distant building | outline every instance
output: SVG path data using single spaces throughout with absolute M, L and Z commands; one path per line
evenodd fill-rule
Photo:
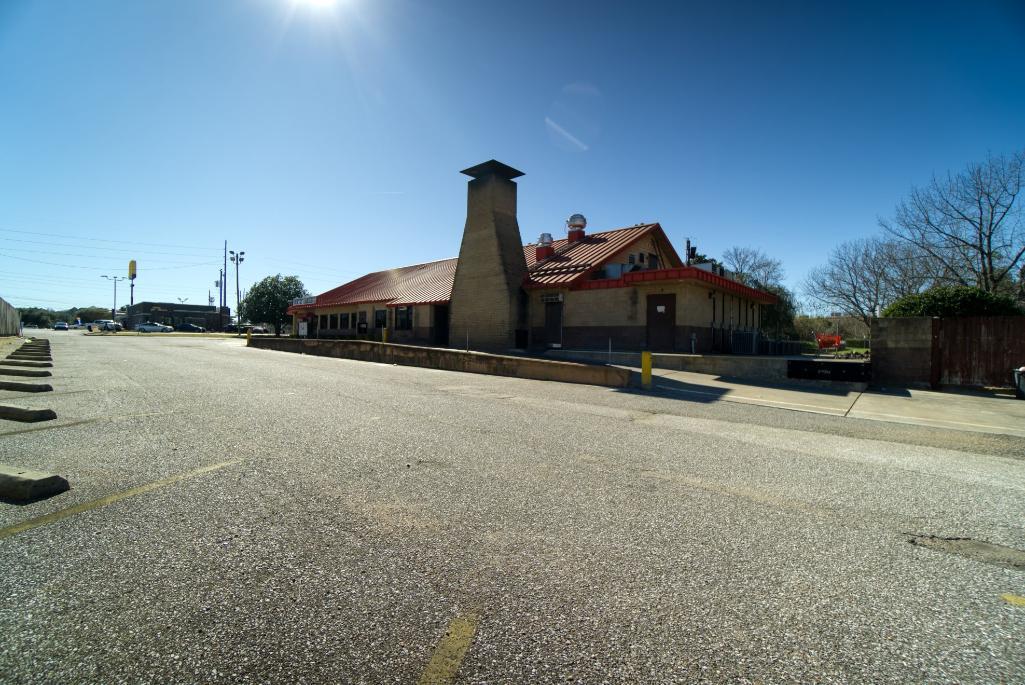
M 226 307 L 219 309 L 213 306 L 193 305 L 186 303 L 141 302 L 128 307 L 124 316 L 120 321 L 125 328 L 130 330 L 140 323 L 151 322 L 175 326 L 186 323 L 190 323 L 211 330 L 217 330 L 231 322 L 230 308 Z
M 760 305 L 775 303 L 775 295 L 745 286 L 706 264 L 689 266 L 678 254 L 658 222 L 587 234 L 585 217 L 575 213 L 567 223 L 567 236 L 556 240 L 544 232 L 537 243 L 523 245 L 516 216 L 516 178 L 523 174 L 495 159 L 463 171 L 469 177 L 467 216 L 459 257 L 372 273 L 314 297 L 297 300 L 288 310 L 293 317 L 293 331 L 306 330 L 307 337 L 346 337 L 364 334 L 377 340 L 387 327 L 390 341 L 429 344 L 495 351 L 552 347 L 604 349 L 611 343 L 618 350 L 644 349 L 689 352 L 729 351 L 734 331 L 756 331 L 761 318 Z

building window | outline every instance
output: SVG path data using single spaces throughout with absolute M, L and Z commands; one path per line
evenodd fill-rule
M 632 265 L 635 264 L 635 256 L 634 254 L 630 254 L 629 256 L 628 254 L 628 263 Z
M 329 324 L 328 328 L 334 330 L 338 328 L 338 318 L 337 314 L 330 314 L 329 317 Z
M 395 308 L 395 330 L 411 330 L 413 327 L 413 306 L 403 306 Z
M 645 260 L 645 254 L 643 253 L 639 253 L 638 256 L 638 260 L 640 264 L 644 264 Z
M 318 324 L 318 329 L 325 329 L 327 326 L 327 315 L 319 315 Z
M 365 311 L 359 311 L 358 314 L 358 322 L 361 323 L 367 323 L 367 312 Z
M 649 253 L 648 258 L 648 265 L 649 269 L 659 269 L 659 261 L 658 256 L 652 253 Z
M 387 309 L 383 310 L 374 310 L 374 328 L 387 328 Z
M 349 313 L 343 313 L 339 315 L 339 329 L 349 329 Z

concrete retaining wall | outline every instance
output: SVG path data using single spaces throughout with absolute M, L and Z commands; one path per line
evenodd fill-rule
M 787 358 L 778 356 L 660 354 L 656 353 L 652 355 L 653 368 L 657 368 L 763 381 L 787 381 Z M 598 351 L 548 350 L 545 356 L 559 359 L 606 362 L 610 361 L 609 353 Z M 637 367 L 641 366 L 641 354 L 632 352 L 612 352 L 611 363 L 626 366 Z
M 249 341 L 249 346 L 265 349 L 382 363 L 414 366 L 463 372 L 615 387 L 626 387 L 630 385 L 631 374 L 628 370 L 614 367 L 582 364 L 445 349 L 357 340 L 312 340 L 292 338 L 254 338 Z
M 0 298 L 0 336 L 14 336 L 19 334 L 20 314 L 14 307 L 4 300 Z

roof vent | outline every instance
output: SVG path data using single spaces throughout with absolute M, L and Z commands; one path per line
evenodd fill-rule
M 542 233 L 539 238 L 538 244 L 536 247 L 536 261 L 539 262 L 553 255 L 555 250 L 554 250 L 552 237 L 550 233 Z
M 584 239 L 585 234 L 584 230 L 587 223 L 586 218 L 581 214 L 577 213 L 572 215 L 567 221 L 568 235 L 568 242 L 571 243 Z

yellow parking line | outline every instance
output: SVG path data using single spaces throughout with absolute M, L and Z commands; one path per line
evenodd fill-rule
M 151 491 L 183 480 L 227 467 L 239 463 L 239 459 L 210 465 L 188 472 L 163 479 L 102 498 L 83 503 L 29 520 L 0 530 L 0 540 L 38 527 L 59 521 L 74 515 L 105 506 L 121 500 Z
M 479 620 L 479 615 L 471 612 L 453 619 L 444 635 L 439 642 L 433 654 L 431 659 L 418 682 L 419 685 L 446 685 L 454 682 L 456 674 L 473 640 Z
M 1020 596 L 1008 593 L 1001 595 L 1001 598 L 1012 605 L 1025 607 L 1025 597 Z

